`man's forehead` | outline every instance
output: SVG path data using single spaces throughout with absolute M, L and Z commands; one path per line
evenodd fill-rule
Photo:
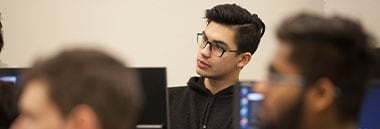
M 235 46 L 234 38 L 235 36 L 235 30 L 232 28 L 225 25 L 214 22 L 210 22 L 210 24 L 208 24 L 204 31 L 204 34 L 207 36 L 208 40 L 213 41 L 221 41 L 225 43 L 230 47 Z

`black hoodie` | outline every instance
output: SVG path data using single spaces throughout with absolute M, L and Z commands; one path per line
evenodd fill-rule
M 233 85 L 219 92 L 214 95 L 205 87 L 204 82 L 204 78 L 200 77 L 192 77 L 188 82 L 188 86 L 184 87 L 177 87 L 169 88 L 170 121 L 171 129 L 233 129 Z

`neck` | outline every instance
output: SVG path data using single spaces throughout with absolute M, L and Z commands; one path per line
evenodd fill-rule
M 239 79 L 239 73 L 237 73 L 224 77 L 212 78 L 206 77 L 204 81 L 204 83 L 206 87 L 213 95 L 221 91 L 226 88 L 230 87 L 230 86 L 235 84 Z

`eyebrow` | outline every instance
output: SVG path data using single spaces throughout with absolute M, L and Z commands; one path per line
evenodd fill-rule
M 208 42 L 211 42 L 224 45 L 228 47 L 229 49 L 229 47 L 224 41 L 216 40 L 213 40 Z M 208 41 L 208 38 L 205 32 L 203 30 L 202 33 L 205 37 Z

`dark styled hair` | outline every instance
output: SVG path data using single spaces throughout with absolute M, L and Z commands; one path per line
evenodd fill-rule
M 251 52 L 249 53 L 254 54 L 258 47 L 260 40 L 262 37 L 265 31 L 265 25 L 261 19 L 256 15 L 258 14 L 252 14 L 247 10 L 235 4 L 221 4 L 223 5 L 218 5 L 210 9 L 206 10 L 206 14 L 205 18 L 206 18 L 208 23 L 213 22 L 219 23 L 227 26 L 236 28 L 235 40 L 237 47 L 238 54 L 246 52 Z
M 50 98 L 57 106 L 65 118 L 67 117 L 76 106 L 82 105 L 87 105 L 95 111 L 98 118 L 103 129 L 131 128 L 135 128 L 137 119 L 139 115 L 139 111 L 142 105 L 139 83 L 136 73 L 131 68 L 127 68 L 124 64 L 108 55 L 99 51 L 93 50 L 68 50 L 63 52 L 52 58 L 36 62 L 32 68 L 26 71 L 24 75 L 23 85 L 26 86 L 30 82 L 36 80 L 46 81 L 48 85 L 48 94 Z
M 368 84 L 374 64 L 373 49 L 374 40 L 369 36 L 359 23 L 343 17 L 338 16 L 328 17 L 324 17 L 313 14 L 302 13 L 286 19 L 277 30 L 277 36 L 281 43 L 290 45 L 292 52 L 290 55 L 289 59 L 301 72 L 301 73 L 305 78 L 307 85 L 311 85 L 317 80 L 322 77 L 326 77 L 332 80 L 335 86 L 339 88 L 341 94 L 335 101 L 337 108 L 339 117 L 344 121 L 347 120 L 357 120 L 360 109 L 361 102 L 366 93 Z
M 1 53 L 4 43 L 3 37 L 2 26 L 3 28 L 1 21 L 1 12 L 0 15 L 0 51 Z

